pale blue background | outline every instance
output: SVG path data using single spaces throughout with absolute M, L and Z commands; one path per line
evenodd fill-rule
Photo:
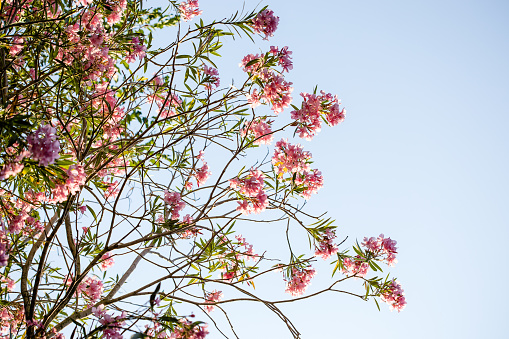
M 507 260 L 508 222 L 508 150 L 509 48 L 508 36 L 509 1 L 374 1 L 266 1 L 258 6 L 269 5 L 280 18 L 280 25 L 275 37 L 268 42 L 258 39 L 255 46 L 248 39 L 226 44 L 218 64 L 223 86 L 241 74 L 237 65 L 243 55 L 269 49 L 269 45 L 288 46 L 294 53 L 294 70 L 286 77 L 295 83 L 294 103 L 299 105 L 298 92 L 311 91 L 314 86 L 339 95 L 347 109 L 347 120 L 336 128 L 326 128 L 311 142 L 302 142 L 313 154 L 316 166 L 325 174 L 326 186 L 309 202 L 310 211 L 328 210 L 338 226 L 340 236 L 351 236 L 347 242 L 382 233 L 398 241 L 400 263 L 390 272 L 399 278 L 406 292 L 408 307 L 401 313 L 391 312 L 384 303 L 380 313 L 374 304 L 343 295 L 329 295 L 283 307 L 305 338 L 459 338 L 504 338 L 508 332 Z M 228 307 L 240 338 L 291 338 L 283 324 L 267 309 L 249 304 Z M 242 7 L 243 2 L 234 0 L 200 0 L 203 21 L 225 17 Z M 326 285 L 331 274 L 323 264 L 310 292 Z M 255 245 L 267 239 L 267 232 L 245 231 Z M 283 282 L 274 282 L 274 298 L 285 298 Z M 247 0 L 246 8 L 254 8 L 259 2 Z

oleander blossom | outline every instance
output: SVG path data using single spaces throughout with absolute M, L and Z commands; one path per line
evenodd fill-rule
M 265 9 L 258 14 L 252 21 L 252 26 L 255 33 L 260 33 L 265 35 L 264 40 L 268 40 L 268 38 L 273 36 L 277 28 L 279 21 L 279 17 L 275 16 L 273 11 L 269 9 Z
M 391 311 L 395 309 L 399 312 L 403 310 L 407 304 L 405 298 L 404 290 L 402 289 L 401 285 L 398 280 L 393 279 L 390 283 L 389 287 L 383 292 L 382 291 L 381 300 L 388 304 L 389 304 Z
M 138 37 L 134 37 L 131 41 L 132 45 L 131 51 L 128 54 L 125 59 L 127 63 L 131 63 L 136 61 L 136 57 L 137 58 L 141 61 L 146 55 L 146 51 L 147 47 L 141 43 Z
M 285 78 L 280 74 L 271 69 L 262 67 L 263 66 L 262 61 L 264 59 L 264 55 L 258 55 L 249 54 L 244 57 L 239 65 L 245 72 L 250 73 L 252 78 L 258 80 L 262 87 L 259 92 L 258 89 L 253 89 L 250 93 L 246 94 L 247 100 L 251 107 L 254 108 L 263 103 L 272 105 L 271 109 L 272 109 L 276 115 L 280 113 L 291 104 L 292 100 L 291 94 L 293 90 L 292 83 L 285 80 Z M 283 71 L 290 69 L 291 64 L 283 64 Z
M 218 302 L 222 299 L 223 295 L 222 291 L 218 291 L 214 290 L 213 292 L 207 294 L 205 300 L 206 303 L 214 304 L 214 303 Z M 214 310 L 214 306 L 212 305 L 205 305 L 204 308 L 208 314 Z
M 179 8 L 179 12 L 180 10 L 181 17 L 184 21 L 188 21 L 197 16 L 201 15 L 204 11 L 199 10 L 199 5 L 198 0 L 188 0 L 188 1 L 180 3 Z
M 109 268 L 113 266 L 115 262 L 114 261 L 113 257 L 112 257 L 110 252 L 106 252 L 101 258 L 100 268 L 102 271 L 106 271 Z
M 12 44 L 9 48 L 9 53 L 14 56 L 21 52 L 21 51 L 23 48 L 24 42 L 25 42 L 23 37 L 19 36 L 14 36 L 13 41 L 12 39 Z
M 343 263 L 343 268 L 342 270 L 343 274 L 351 276 L 355 275 L 357 277 L 364 277 L 368 273 L 369 267 L 369 263 L 364 260 L 365 259 L 357 255 L 355 258 L 350 258 L 348 257 L 344 258 Z
M 4 231 L 0 230 L 0 267 L 2 267 L 7 266 L 9 259 L 9 239 Z M 5 228 L 3 224 L 0 220 L 0 223 L 1 229 Z
M 272 163 L 277 174 L 281 176 L 286 173 L 302 173 L 310 170 L 309 162 L 312 156 L 310 152 L 303 150 L 303 146 L 299 144 L 295 145 L 288 143 L 287 139 L 282 139 L 276 143 L 273 157 L 272 158 Z
M 263 212 L 269 205 L 268 197 L 263 189 L 264 185 L 264 174 L 259 170 L 250 169 L 250 174 L 243 179 L 235 178 L 230 180 L 229 183 L 230 188 L 237 191 L 242 196 L 241 200 L 237 201 L 238 205 L 236 209 L 238 211 L 245 215 L 253 213 L 257 214 Z
M 291 55 L 293 52 L 288 50 L 289 46 L 284 46 L 281 50 L 276 46 L 271 46 L 270 48 L 270 52 L 269 53 L 273 54 L 277 59 L 278 61 L 278 65 L 282 67 L 283 71 L 284 72 L 288 72 L 293 69 L 293 63 L 291 59 Z
M 244 127 L 239 131 L 242 137 L 248 136 L 254 138 L 253 143 L 254 145 L 269 144 L 273 141 L 273 137 L 271 125 L 273 121 L 265 119 L 267 118 L 265 117 L 261 118 L 257 118 L 249 122 L 244 123 Z
M 175 326 L 172 333 L 170 334 L 169 339 L 204 339 L 209 333 L 207 329 L 207 324 L 200 324 L 194 323 L 190 321 L 186 318 L 181 318 L 179 321 L 178 326 Z
M 327 229 L 321 240 L 316 248 L 315 253 L 316 256 L 319 256 L 323 258 L 321 259 L 327 259 L 332 255 L 333 255 L 338 252 L 338 246 L 332 242 L 336 238 L 335 231 L 331 229 Z
M 397 252 L 396 241 L 389 238 L 385 238 L 383 234 L 380 234 L 379 237 L 373 237 L 369 238 L 365 237 L 361 245 L 366 248 L 367 251 L 371 252 L 372 255 L 379 260 L 385 261 L 389 266 L 393 266 L 397 263 L 396 256 Z
M 219 74 L 218 70 L 212 67 L 208 67 L 207 65 L 203 65 L 203 72 L 206 77 L 206 83 L 204 84 L 205 88 L 209 91 L 212 91 L 213 88 L 218 88 L 220 84 L 220 81 Z
M 303 101 L 300 110 L 295 110 L 291 112 L 291 118 L 296 120 L 298 126 L 296 130 L 300 137 L 310 141 L 321 130 L 323 117 L 329 125 L 334 126 L 345 120 L 345 110 L 339 110 L 339 101 L 337 96 L 321 91 L 321 95 L 305 93 L 300 93 L 304 100 Z
M 104 288 L 103 283 L 98 277 L 94 276 L 86 276 L 79 285 L 77 291 L 78 294 L 82 293 L 89 299 L 91 303 L 95 303 L 101 298 Z
M 166 204 L 168 204 L 171 211 L 171 219 L 174 220 L 178 220 L 180 216 L 179 213 L 185 206 L 185 202 L 181 199 L 181 197 L 180 193 L 176 192 L 170 192 L 166 190 L 165 189 L 164 196 L 164 200 Z
M 125 326 L 125 319 L 127 318 L 127 314 L 124 310 L 119 316 L 113 316 L 107 313 L 104 309 L 104 305 L 100 305 L 96 307 L 92 307 L 92 313 L 99 319 L 99 323 L 103 326 L 103 337 L 106 339 L 121 339 L 123 338 L 122 334 L 123 326 Z
M 42 124 L 35 132 L 29 135 L 27 139 L 29 146 L 29 150 L 31 153 L 34 160 L 39 161 L 39 166 L 47 166 L 54 163 L 60 156 L 59 154 L 60 148 L 60 143 L 57 139 L 56 130 L 55 128 L 48 124 Z
M 299 144 L 294 145 L 289 143 L 286 139 L 282 139 L 277 142 L 272 160 L 272 164 L 276 173 L 281 180 L 287 172 L 289 174 L 294 182 L 299 188 L 299 194 L 307 200 L 323 186 L 324 179 L 320 171 L 316 169 L 310 169 L 309 165 L 311 158 L 311 153 L 304 151 L 302 146 Z
M 296 268 L 292 268 L 292 273 L 290 278 L 286 282 L 287 284 L 285 292 L 295 297 L 302 295 L 310 284 L 311 283 L 311 279 L 315 276 L 316 272 L 310 265 L 308 267 L 300 269 Z
M 1 282 L 6 284 L 6 286 L 2 288 L 4 288 L 9 292 L 14 290 L 15 286 L 15 281 L 12 279 L 8 277 L 2 276 L 0 279 Z
M 196 179 L 198 188 L 199 187 L 203 185 L 204 185 L 207 180 L 212 173 L 212 172 L 209 171 L 209 167 L 207 163 L 204 159 L 204 152 L 202 149 L 196 157 L 197 159 L 202 161 L 203 164 L 201 168 L 197 169 L 195 175 L 194 175 Z

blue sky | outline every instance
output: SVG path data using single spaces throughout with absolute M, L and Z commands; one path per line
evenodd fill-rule
M 500 337 L 509 330 L 505 284 L 509 277 L 505 261 L 508 235 L 508 155 L 509 43 L 509 3 L 502 1 L 320 1 L 245 1 L 246 9 L 267 5 L 280 17 L 279 29 L 269 43 L 258 39 L 256 45 L 246 39 L 226 44 L 218 64 L 223 86 L 231 77 L 240 75 L 237 65 L 243 55 L 269 49 L 269 45 L 288 46 L 293 51 L 294 69 L 286 78 L 294 82 L 294 103 L 300 105 L 298 93 L 311 90 L 315 85 L 340 97 L 347 110 L 347 120 L 336 128 L 326 128 L 311 142 L 301 142 L 313 153 L 315 164 L 324 174 L 326 185 L 309 203 L 309 210 L 317 212 L 327 210 L 336 221 L 339 236 L 350 236 L 347 242 L 382 233 L 398 241 L 399 263 L 390 272 L 399 278 L 406 292 L 408 306 L 402 313 L 391 312 L 384 304 L 380 313 L 372 302 L 367 303 L 344 295 L 328 295 L 284 307 L 305 338 L 373 337 L 384 338 L 459 338 Z M 242 304 L 228 308 L 241 338 L 292 338 L 277 317 L 261 306 Z M 243 2 L 236 0 L 200 0 L 204 21 L 226 17 L 242 7 Z M 331 281 L 327 265 L 323 263 L 310 291 L 316 290 Z M 254 244 L 266 239 L 266 230 L 245 230 Z M 284 298 L 285 294 L 277 292 L 273 297 Z M 281 290 L 284 286 L 278 282 L 273 287 Z

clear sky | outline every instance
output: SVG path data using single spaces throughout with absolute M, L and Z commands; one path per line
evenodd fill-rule
M 343 338 L 353 336 L 360 338 L 502 338 L 509 330 L 508 297 L 505 286 L 509 278 L 506 261 L 509 233 L 508 127 L 509 123 L 509 1 L 484 1 L 412 0 L 302 1 L 265 0 L 259 6 L 269 5 L 280 18 L 279 29 L 269 43 L 258 39 L 256 46 L 247 39 L 227 44 L 218 63 L 222 84 L 229 83 L 228 77 L 241 75 L 237 65 L 243 55 L 269 49 L 269 45 L 288 46 L 293 51 L 294 69 L 286 78 L 294 82 L 294 104 L 301 105 L 297 94 L 315 87 L 338 95 L 347 109 L 347 120 L 336 128 L 326 128 L 311 142 L 300 141 L 313 153 L 315 164 L 324 174 L 326 185 L 310 202 L 309 210 L 317 212 L 327 210 L 336 221 L 339 237 L 350 236 L 347 242 L 382 233 L 398 241 L 399 263 L 390 272 L 399 279 L 405 289 L 408 305 L 402 313 L 391 312 L 384 303 L 380 313 L 373 302 L 365 302 L 348 296 L 331 294 L 282 308 L 291 316 L 304 338 Z M 242 304 L 228 308 L 241 338 L 291 338 L 283 324 L 268 310 L 260 306 Z M 240 0 L 200 0 L 203 21 L 226 17 L 243 6 Z M 309 292 L 329 283 L 330 270 L 323 264 Z M 253 243 L 261 243 L 269 232 L 246 231 Z M 274 285 L 276 298 L 285 298 L 283 282 Z M 246 9 L 254 8 L 259 1 L 245 1 Z

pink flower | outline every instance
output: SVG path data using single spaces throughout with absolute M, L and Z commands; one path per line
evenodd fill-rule
M 195 221 L 194 220 L 189 214 L 187 214 L 183 217 L 182 221 L 187 224 L 191 224 Z
M 236 209 L 238 211 L 245 215 L 253 213 L 261 213 L 268 207 L 269 203 L 266 193 L 263 191 L 264 183 L 264 173 L 258 170 L 251 169 L 250 174 L 243 179 L 234 178 L 230 180 L 230 188 L 237 189 L 241 195 L 245 196 L 245 199 L 237 201 L 238 205 Z
M 54 163 L 59 157 L 60 145 L 59 141 L 57 140 L 56 129 L 49 125 L 45 125 L 43 124 L 33 133 L 29 135 L 27 139 L 29 146 L 29 150 L 32 154 L 33 159 L 39 161 L 39 166 L 47 166 Z
M 118 180 L 114 181 L 116 182 L 108 183 L 106 183 L 108 186 L 104 195 L 107 200 L 116 198 L 120 192 L 120 190 Z
M 243 70 L 245 72 L 253 73 L 257 73 L 262 65 L 262 61 L 263 55 L 255 54 L 257 55 L 249 54 L 244 57 L 239 65 Z M 249 62 L 250 64 L 252 61 L 253 63 L 248 66 Z M 254 60 L 259 60 L 255 62 L 254 61 Z
M 145 57 L 146 53 L 146 51 L 145 53 L 147 47 L 143 45 L 140 41 L 138 37 L 134 37 L 131 41 L 132 45 L 132 48 L 130 52 L 126 57 L 126 62 L 130 63 L 134 62 L 137 57 L 140 61 L 141 60 Z
M 250 94 L 246 94 L 247 102 L 249 103 L 251 108 L 255 108 L 260 105 L 261 105 L 260 98 L 259 94 L 257 89 L 254 89 Z
M 316 273 L 314 269 L 310 266 L 302 269 L 292 268 L 292 274 L 290 278 L 287 282 L 287 284 L 285 292 L 290 294 L 293 296 L 298 296 L 302 295 L 310 284 L 311 280 Z
M 272 10 L 267 9 L 260 12 L 252 21 L 253 29 L 255 33 L 261 33 L 265 35 L 264 39 L 267 40 L 268 38 L 273 36 L 278 26 L 279 18 L 275 16 Z
M 279 47 L 271 46 L 270 51 L 273 55 L 278 57 L 278 64 L 283 68 L 283 72 L 285 71 L 287 72 L 292 69 L 293 69 L 293 63 L 291 60 L 291 56 L 292 52 L 288 50 L 288 46 L 283 47 L 280 51 L 278 48 Z
M 289 143 L 286 139 L 282 139 L 276 143 L 276 147 L 272 159 L 272 163 L 277 174 L 282 175 L 286 173 L 302 173 L 311 169 L 308 163 L 311 158 L 311 153 L 303 150 L 303 147 L 299 144 L 294 145 Z
M 393 266 L 397 263 L 396 256 L 397 252 L 396 241 L 389 238 L 385 238 L 382 233 L 378 238 L 373 237 L 369 238 L 365 237 L 363 242 L 361 244 L 368 251 L 377 259 L 385 261 L 389 266 Z
M 23 170 L 24 166 L 24 164 L 20 163 L 8 163 L 4 165 L 4 166 L 0 171 L 0 180 L 4 180 L 7 179 L 12 176 L 16 176 L 18 174 Z
M 315 251 L 315 255 L 320 256 L 324 259 L 328 258 L 332 255 L 338 252 L 338 250 L 337 246 L 333 243 L 333 239 L 335 239 L 336 238 L 335 231 L 327 228 L 326 232 Z
M 195 175 L 198 187 L 199 187 L 205 183 L 208 178 L 211 174 L 211 172 L 207 171 L 210 169 L 209 168 L 206 162 L 204 162 L 202 167 L 198 169 Z
M 332 94 L 321 91 L 321 95 L 302 93 L 300 94 L 304 100 L 300 110 L 295 110 L 291 112 L 291 117 L 298 122 L 297 133 L 298 131 L 300 137 L 310 141 L 321 129 L 322 117 L 326 119 L 327 123 L 334 126 L 343 121 L 345 117 L 345 110 L 339 111 L 339 102 L 337 96 L 332 96 Z
M 407 304 L 404 295 L 405 295 L 400 283 L 396 280 L 392 280 L 388 288 L 383 292 L 381 296 L 381 300 L 390 305 L 391 312 L 394 308 L 399 312 L 404 309 Z
M 212 304 L 217 302 L 221 300 L 223 296 L 223 292 L 214 290 L 213 292 L 207 294 L 205 300 L 206 303 L 208 303 Z M 207 305 L 204 307 L 207 313 L 209 313 L 213 311 L 214 310 L 214 306 L 212 305 Z
M 101 258 L 100 268 L 102 271 L 106 271 L 106 270 L 114 265 L 114 260 L 112 257 L 110 252 L 106 252 Z
M 324 181 L 321 172 L 315 169 L 308 171 L 304 171 L 303 173 L 296 176 L 295 183 L 300 186 L 302 186 L 303 190 L 300 194 L 302 196 L 307 200 L 310 199 L 312 194 L 316 194 L 319 189 L 323 187 L 323 183 Z
M 208 77 L 206 84 L 204 86 L 210 91 L 211 91 L 213 87 L 218 88 L 220 84 L 220 80 L 218 70 L 212 67 L 207 67 L 207 65 L 203 65 L 204 69 L 203 70 L 204 74 Z
M 241 136 L 251 136 L 255 138 L 253 142 L 254 145 L 269 144 L 273 141 L 273 136 L 271 126 L 272 121 L 268 120 L 265 118 L 258 118 L 248 123 L 246 122 L 240 132 Z
M 199 10 L 198 6 L 199 8 L 198 0 L 189 0 L 185 2 L 182 2 L 179 6 L 179 10 L 181 14 L 181 16 L 184 21 L 188 21 L 197 16 L 201 15 L 203 11 Z
M 348 275 L 355 275 L 358 277 L 364 277 L 367 273 L 369 269 L 369 265 L 367 262 L 363 261 L 361 257 L 356 255 L 355 259 L 351 259 L 347 257 L 343 260 L 343 268 L 342 270 L 343 274 Z
M 80 191 L 80 186 L 84 185 L 86 181 L 86 175 L 84 169 L 82 165 L 73 165 L 65 172 L 68 174 L 68 178 L 66 181 L 66 186 L 69 194 L 74 195 Z M 80 209 L 84 207 L 82 206 Z
M 168 192 L 167 189 L 164 193 L 164 200 L 166 204 L 168 204 L 171 211 L 171 219 L 174 220 L 178 220 L 179 216 L 180 216 L 179 213 L 185 206 L 186 205 L 184 201 L 182 201 L 180 193 L 176 192 Z
M 8 292 L 13 291 L 13 290 L 15 286 L 15 281 L 7 277 L 2 276 L 0 279 L 0 281 L 7 284 L 7 286 L 5 287 Z
M 9 53 L 12 55 L 16 55 L 23 49 L 24 39 L 23 37 L 18 36 L 14 36 L 12 42 L 12 44 L 9 49 Z
M 78 287 L 77 294 L 82 293 L 89 298 L 92 303 L 97 302 L 100 298 L 104 290 L 103 283 L 98 277 L 94 276 L 86 276 L 82 281 Z

